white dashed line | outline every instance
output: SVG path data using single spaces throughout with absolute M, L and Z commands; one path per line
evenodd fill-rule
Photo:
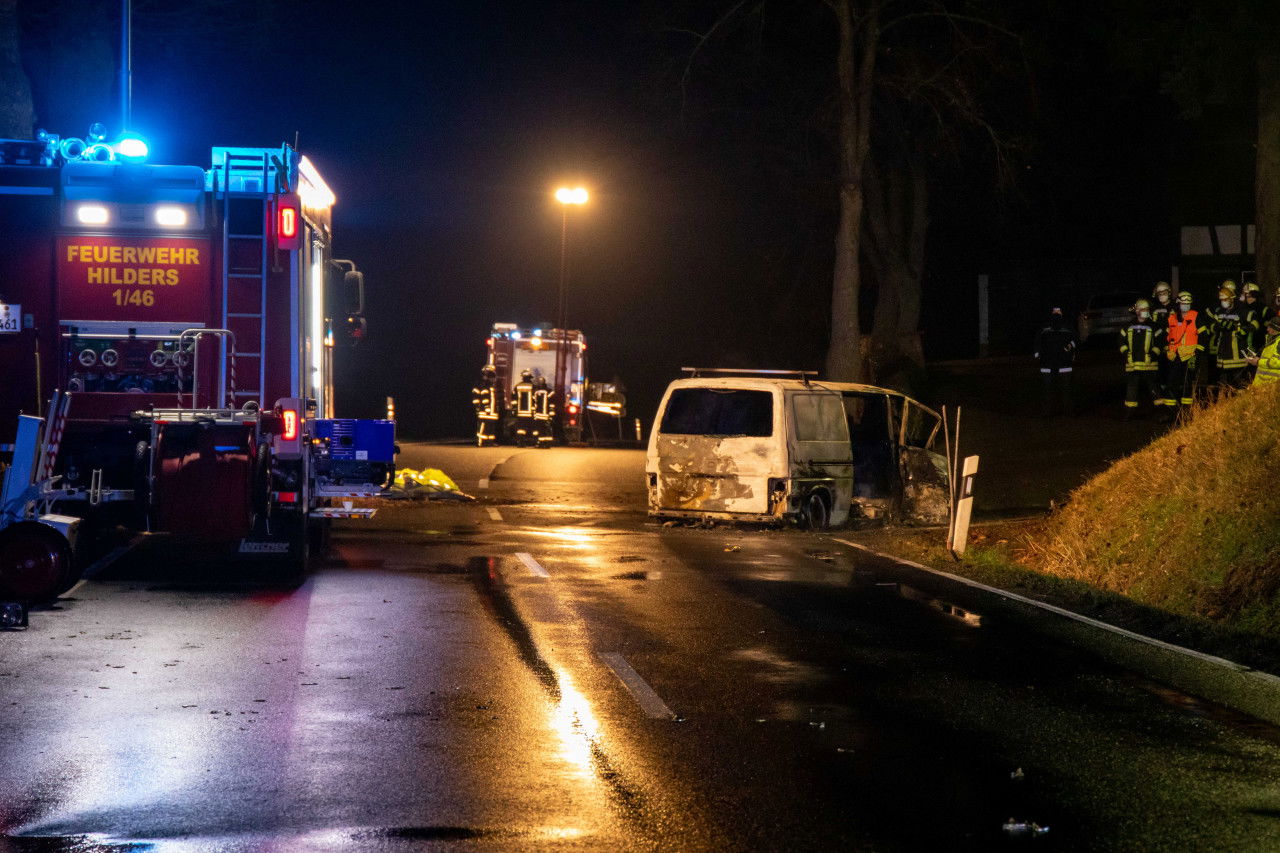
M 544 578 L 549 578 L 549 574 L 545 568 L 541 566 L 531 554 L 523 552 L 515 554 L 516 558 L 526 566 L 533 575 Z
M 500 522 L 504 519 L 498 509 L 492 507 L 488 507 L 487 512 L 491 520 Z
M 620 653 L 601 653 L 600 656 L 603 661 L 616 675 L 649 718 L 675 720 L 676 715 L 638 673 L 630 665 Z

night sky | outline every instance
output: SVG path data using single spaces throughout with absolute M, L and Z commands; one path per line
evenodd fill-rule
M 395 395 L 403 432 L 412 437 L 465 436 L 470 430 L 469 391 L 484 357 L 484 339 L 492 322 L 549 323 L 555 312 L 562 210 L 550 195 L 558 184 L 582 184 L 593 192 L 590 204 L 569 214 L 568 323 L 587 334 L 592 379 L 621 378 L 631 390 L 632 414 L 649 420 L 661 390 L 683 365 L 817 368 L 825 351 L 833 200 L 822 185 L 799 197 L 760 158 L 774 138 L 735 112 L 715 113 L 716 85 L 694 86 L 694 109 L 681 113 L 673 73 L 690 44 L 668 24 L 707 25 L 691 4 L 290 2 L 203 4 L 225 9 L 228 27 L 175 18 L 166 4 L 135 1 L 134 126 L 153 141 L 153 162 L 207 163 L 212 145 L 273 146 L 296 138 L 336 192 L 335 254 L 354 260 L 367 276 L 370 340 L 342 356 L 338 394 L 340 416 L 377 416 L 386 394 Z M 934 193 L 924 322 L 928 352 L 936 358 L 973 355 L 971 284 L 978 273 L 1015 261 L 1041 265 L 1068 255 L 1117 258 L 1140 287 L 1166 275 L 1178 211 L 1177 160 L 1217 162 L 1216 188 L 1247 199 L 1249 150 L 1236 151 L 1228 164 L 1204 152 L 1198 125 L 1175 122 L 1175 110 L 1150 87 L 1117 84 L 1098 49 L 1067 48 L 1059 38 L 1054 49 L 1035 54 L 1037 146 L 1013 195 L 997 196 L 989 174 L 971 163 L 958 165 Z M 87 58 L 71 87 L 50 58 L 60 51 L 37 38 L 57 25 L 27 12 L 24 50 L 41 126 L 65 135 L 81 134 L 93 119 L 118 124 L 113 71 L 101 61 L 104 44 L 114 51 L 115 10 L 97 12 L 97 41 L 71 46 Z M 794 31 L 790 69 L 803 87 L 830 74 L 828 30 L 812 15 Z M 1060 294 L 1050 292 L 1025 301 L 1038 314 Z M 1236 116 L 1220 126 L 1249 126 Z M 1204 181 L 1205 169 L 1183 168 Z

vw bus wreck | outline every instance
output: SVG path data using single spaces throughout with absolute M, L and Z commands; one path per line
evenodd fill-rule
M 870 385 L 816 381 L 813 374 L 794 371 L 751 371 L 684 368 L 691 377 L 673 381 L 664 394 L 649 440 L 646 461 L 649 516 L 661 518 L 766 522 L 794 521 L 812 530 L 841 525 L 858 518 L 930 524 L 946 523 L 950 499 L 947 459 L 936 451 L 941 425 L 941 415 L 899 392 Z

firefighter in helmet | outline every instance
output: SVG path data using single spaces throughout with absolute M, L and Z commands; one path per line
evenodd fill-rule
M 534 386 L 532 372 L 526 369 L 521 372 L 519 383 L 513 387 L 512 407 L 515 414 L 515 437 L 517 446 L 527 446 L 530 442 L 535 440 L 536 430 L 534 415 Z
M 480 383 L 474 388 L 472 401 L 477 421 L 476 434 L 477 446 L 484 446 L 497 443 L 497 429 L 502 413 L 502 404 L 496 386 L 496 370 L 493 364 L 487 364 L 483 367 Z
M 1161 350 L 1155 328 L 1151 321 L 1151 305 L 1147 299 L 1138 299 L 1132 309 L 1134 320 L 1122 331 L 1120 349 L 1125 358 L 1126 388 L 1125 405 L 1127 417 L 1137 410 L 1142 396 L 1154 400 L 1160 399 L 1156 380 L 1159 367 Z
M 1280 346 L 1280 315 L 1273 314 L 1267 322 L 1265 329 L 1266 343 L 1258 356 L 1253 356 L 1248 358 L 1249 363 L 1256 367 L 1256 373 L 1251 384 L 1257 385 L 1268 384 L 1280 381 L 1280 352 L 1277 351 Z
M 1243 317 L 1240 307 L 1235 298 L 1234 282 L 1228 281 L 1219 289 L 1217 306 L 1206 310 L 1210 332 L 1209 350 L 1213 358 L 1211 381 L 1220 388 L 1239 388 L 1248 382 L 1246 356 L 1254 322 L 1251 315 Z
M 1186 291 L 1180 291 L 1174 309 L 1168 316 L 1167 341 L 1164 351 L 1165 358 L 1169 363 L 1168 392 L 1179 406 L 1191 406 L 1194 402 L 1194 389 L 1196 374 L 1196 356 L 1203 348 L 1199 314 L 1192 306 L 1192 295 Z
M 1265 324 L 1269 316 L 1265 316 L 1267 309 L 1263 303 L 1263 299 L 1260 287 L 1255 282 L 1247 282 L 1243 285 L 1240 306 L 1242 315 L 1245 319 L 1251 330 L 1246 346 L 1246 356 L 1256 356 L 1266 343 L 1265 336 Z M 1252 365 L 1248 370 L 1253 371 Z
M 1167 344 L 1168 317 L 1174 306 L 1172 290 L 1170 284 L 1165 281 L 1158 281 L 1154 287 L 1150 321 L 1154 331 L 1155 343 L 1163 354 Z M 1173 408 L 1176 404 L 1175 395 L 1169 391 L 1168 378 L 1170 364 L 1167 359 L 1159 358 L 1156 379 L 1156 395 L 1155 406 Z
M 540 374 L 533 381 L 533 404 L 534 434 L 538 447 L 550 447 L 554 439 L 553 427 L 554 411 L 551 392 L 545 377 Z

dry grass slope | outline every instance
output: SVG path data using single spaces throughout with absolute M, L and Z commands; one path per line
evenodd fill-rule
M 1025 545 L 1033 568 L 1118 593 L 1178 615 L 1210 619 L 1227 627 L 1280 638 L 1280 385 L 1254 387 L 1197 411 L 1193 419 L 1079 487 L 1065 507 L 1052 516 L 1044 533 Z

